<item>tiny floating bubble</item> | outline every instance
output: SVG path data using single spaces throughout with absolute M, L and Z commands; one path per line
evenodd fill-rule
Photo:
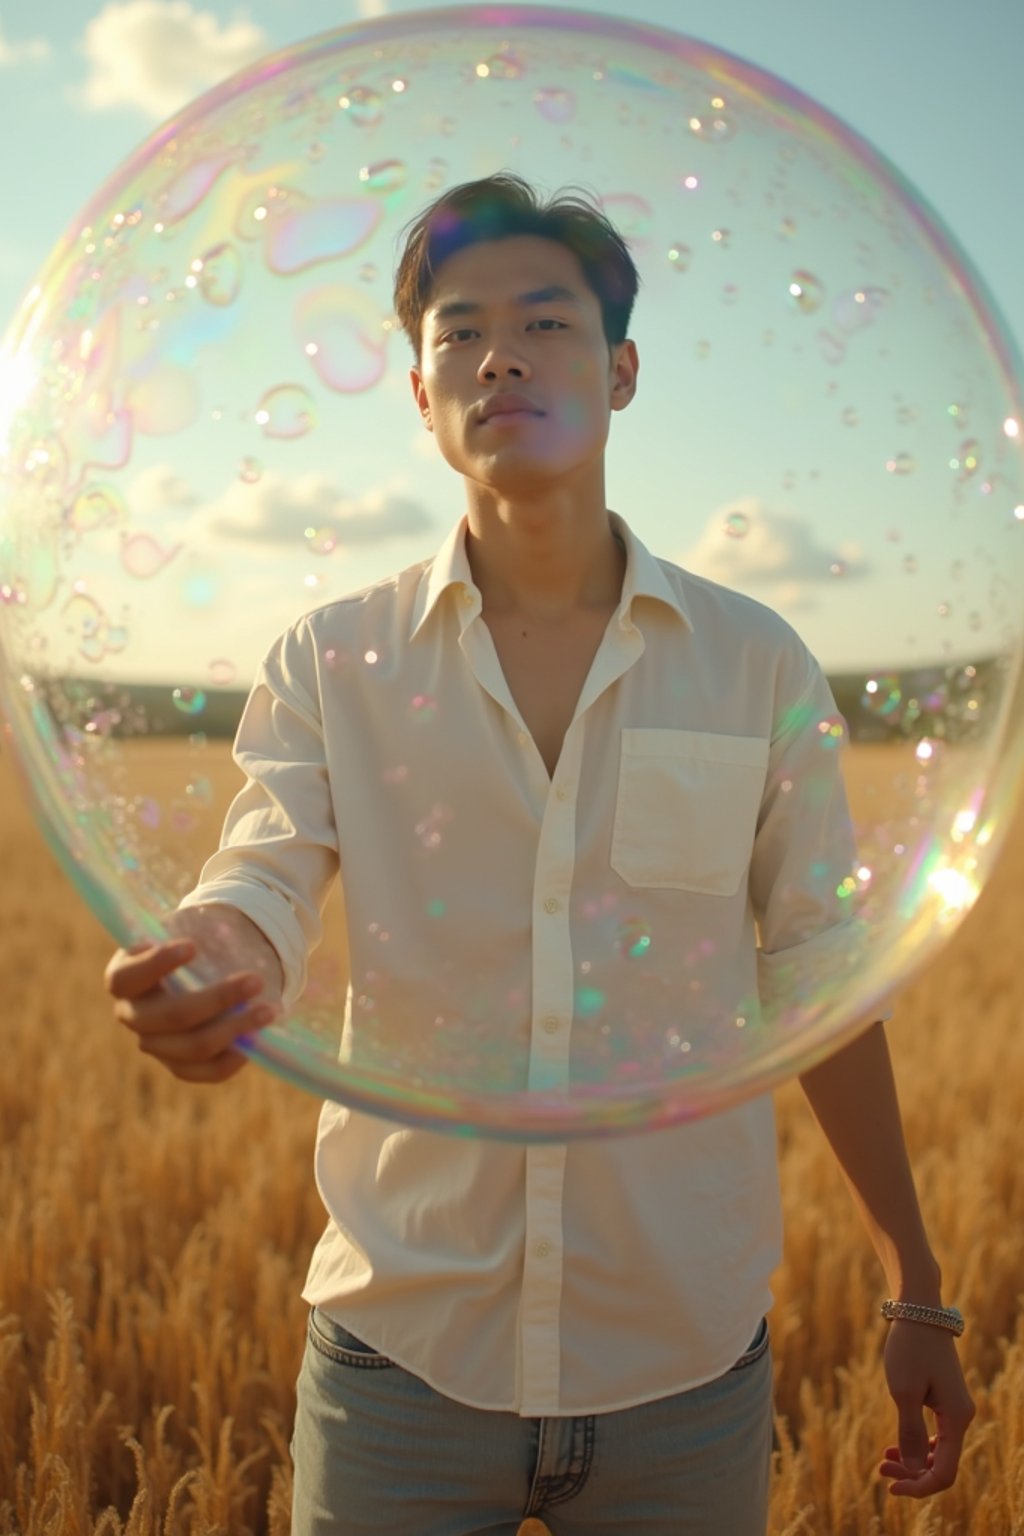
M 202 258 L 192 265 L 198 276 L 186 280 L 190 286 L 198 286 L 202 297 L 209 303 L 217 307 L 228 307 L 237 300 L 242 284 L 242 272 L 241 259 L 236 247 L 229 243 L 221 243 L 209 249 Z
M 374 126 L 379 123 L 383 115 L 382 99 L 376 90 L 362 86 L 354 86 L 339 98 L 338 105 L 357 126 Z
M 266 437 L 284 440 L 293 440 L 307 434 L 316 424 L 316 413 L 311 394 L 301 385 L 286 384 L 276 386 L 265 392 L 258 404 L 254 418 Z
M 541 87 L 534 93 L 534 102 L 541 116 L 551 123 L 563 124 L 572 120 L 576 111 L 576 99 L 574 93 L 566 89 L 557 87 Z
M 140 580 L 147 580 L 159 574 L 181 549 L 182 545 L 163 546 L 148 533 L 122 533 L 120 552 L 121 564 L 128 574 Z
M 476 73 L 479 77 L 510 81 L 521 79 L 526 71 L 526 64 L 519 55 L 510 50 L 504 50 L 477 67 Z
M 222 658 L 218 658 L 209 662 L 209 679 L 214 686 L 225 687 L 234 682 L 237 674 L 237 668 L 232 661 Z
M 622 958 L 631 959 L 641 958 L 648 953 L 652 942 L 649 926 L 641 917 L 627 918 L 620 927 L 616 936 L 616 944 Z
M 883 717 L 891 715 L 898 711 L 902 701 L 902 694 L 899 679 L 893 675 L 881 675 L 867 679 L 861 703 L 872 713 Z
M 688 126 L 695 137 L 706 142 L 723 142 L 733 137 L 737 128 L 734 119 L 723 111 L 713 111 L 701 116 L 695 115 L 690 118 Z
M 188 715 L 194 715 L 200 713 L 206 706 L 206 696 L 202 689 L 191 687 L 175 687 L 172 693 L 172 699 L 175 707 L 182 713 Z
M 390 193 L 399 190 L 404 186 L 408 176 L 408 168 L 402 160 L 387 160 L 360 168 L 359 180 L 372 191 L 377 192 Z
M 748 534 L 750 526 L 750 520 L 746 513 L 739 512 L 732 512 L 726 518 L 723 525 L 725 533 L 733 539 L 741 539 Z
M 589 987 L 582 987 L 577 989 L 576 996 L 576 1011 L 584 1018 L 591 1017 L 599 1012 L 605 1005 L 605 995 L 600 989 Z
M 197 777 L 189 782 L 186 787 L 186 795 L 191 804 L 205 808 L 210 806 L 213 802 L 213 787 L 211 781 L 205 777 Z
M 337 546 L 337 540 L 334 531 L 327 527 L 306 527 L 305 532 L 305 538 L 312 552 L 321 555 L 329 555 Z
M 801 313 L 810 314 L 820 309 L 824 299 L 824 284 L 812 273 L 802 269 L 794 272 L 789 283 L 788 292 L 793 304 Z
M 957 457 L 950 460 L 950 469 L 959 470 L 961 479 L 970 478 L 979 467 L 981 450 L 978 441 L 974 439 L 968 439 L 961 446 Z

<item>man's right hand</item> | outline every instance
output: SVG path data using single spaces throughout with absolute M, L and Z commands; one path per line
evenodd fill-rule
M 117 950 L 108 964 L 103 979 L 114 1000 L 114 1018 L 137 1035 L 141 1051 L 153 1056 L 181 1080 L 199 1083 L 221 1083 L 239 1072 L 249 1059 L 232 1047 L 236 1038 L 266 1025 L 279 1015 L 284 976 L 277 953 L 255 924 L 233 907 L 214 904 L 175 911 L 165 922 L 171 939 Z M 205 982 L 196 990 L 178 989 L 166 983 L 185 964 Z

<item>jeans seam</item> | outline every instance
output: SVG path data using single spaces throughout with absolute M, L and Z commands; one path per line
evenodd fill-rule
M 595 1437 L 595 1418 L 591 1415 L 584 1418 L 584 1430 L 582 1454 L 578 1468 L 562 1474 L 559 1478 L 551 1480 L 551 1484 L 542 1501 L 542 1507 L 553 1506 L 566 1502 L 580 1494 L 585 1486 L 592 1466 Z
M 540 1422 L 537 1452 L 537 1467 L 524 1511 L 524 1518 L 542 1518 L 544 1509 L 566 1502 L 580 1493 L 584 1487 L 592 1467 L 595 1438 L 595 1415 L 576 1417 L 575 1424 L 583 1424 L 583 1442 L 578 1464 L 570 1467 L 568 1471 L 554 1475 L 540 1475 L 539 1470 L 543 1457 L 547 1420 Z
M 357 1369 L 394 1369 L 394 1362 L 388 1358 L 379 1354 L 348 1350 L 326 1338 L 316 1327 L 311 1316 L 307 1327 L 307 1337 L 313 1349 L 334 1363 Z
M 742 1370 L 755 1363 L 766 1353 L 770 1346 L 770 1333 L 766 1319 L 762 1324 L 763 1336 L 755 1346 L 742 1355 L 738 1359 L 730 1369 L 730 1372 Z

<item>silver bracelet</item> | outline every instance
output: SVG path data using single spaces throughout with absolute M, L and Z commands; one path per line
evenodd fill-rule
M 932 1307 L 905 1301 L 899 1301 L 890 1298 L 883 1302 L 880 1314 L 889 1321 L 904 1320 L 928 1324 L 948 1330 L 958 1337 L 963 1334 L 965 1325 L 964 1318 L 957 1308 Z

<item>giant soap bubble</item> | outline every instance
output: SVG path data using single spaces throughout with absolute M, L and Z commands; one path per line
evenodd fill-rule
M 464 506 L 463 488 L 422 428 L 407 385 L 410 352 L 393 316 L 391 287 L 401 228 L 446 187 L 508 168 L 547 192 L 583 187 L 628 239 L 643 280 L 633 330 L 643 363 L 637 400 L 611 423 L 607 496 L 653 551 L 770 604 L 797 627 L 829 675 L 841 714 L 819 724 L 822 752 L 842 749 L 859 850 L 844 884 L 857 962 L 793 980 L 772 1015 L 695 1023 L 682 986 L 673 1027 L 653 1035 L 603 1011 L 610 972 L 625 967 L 644 996 L 684 960 L 699 991 L 706 936 L 690 931 L 663 954 L 612 868 L 605 891 L 579 912 L 570 1082 L 538 1089 L 511 1071 L 503 1042 L 530 1015 L 529 966 L 518 990 L 476 976 L 476 1028 L 447 1033 L 430 1019 L 391 1020 L 385 1050 L 359 1010 L 388 961 L 387 914 L 353 934 L 333 896 L 305 995 L 285 1021 L 246 1044 L 255 1059 L 317 1093 L 413 1124 L 530 1140 L 642 1130 L 714 1111 L 798 1072 L 841 1043 L 946 940 L 983 885 L 1012 811 L 1021 776 L 1020 676 L 1024 625 L 1024 486 L 1020 360 L 982 281 L 942 223 L 892 165 L 837 119 L 781 80 L 694 39 L 575 11 L 469 7 L 360 22 L 274 56 L 211 91 L 155 132 L 69 227 L 16 316 L 4 352 L 0 612 L 7 735 L 50 841 L 78 889 L 121 943 L 162 932 L 161 919 L 193 884 L 238 782 L 228 742 L 259 658 L 297 614 L 434 554 Z M 440 857 L 461 804 L 418 804 L 415 760 L 386 768 L 403 775 L 410 862 Z M 422 717 L 421 751 L 445 749 L 430 699 L 408 700 Z M 349 967 L 358 1050 L 338 1059 Z M 499 878 L 481 847 L 480 881 Z M 444 972 L 444 921 L 432 943 Z

